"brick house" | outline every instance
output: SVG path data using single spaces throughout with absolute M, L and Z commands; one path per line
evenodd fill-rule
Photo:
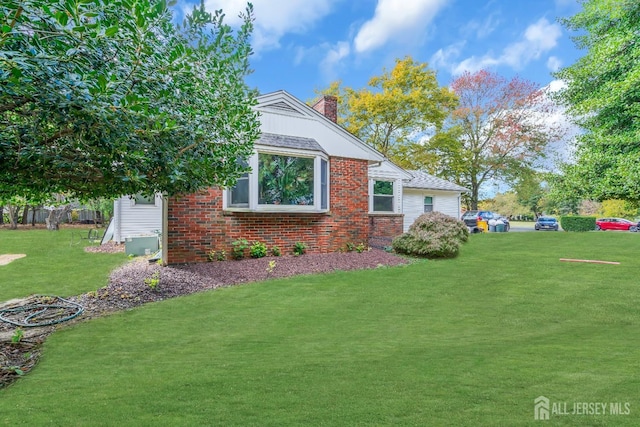
M 335 97 L 325 96 L 312 108 L 283 90 L 259 96 L 256 108 L 260 112 L 261 136 L 254 144 L 254 154 L 247 159 L 251 172 L 241 177 L 233 188 L 211 188 L 197 193 L 170 198 L 155 204 L 155 209 L 138 207 L 140 214 L 163 217 L 163 260 L 168 264 L 207 261 L 208 252 L 224 250 L 230 254 L 234 240 L 261 241 L 269 247 L 278 246 L 284 254 L 291 253 L 296 242 L 305 242 L 308 252 L 332 252 L 345 248 L 347 243 L 376 243 L 385 244 L 408 228 L 407 217 L 412 221 L 421 213 L 428 210 L 443 210 L 452 216 L 460 218 L 460 193 L 467 190 L 444 181 L 434 184 L 438 179 L 426 174 L 406 171 L 385 159 L 383 155 L 354 136 L 337 124 L 337 102 Z M 136 209 L 134 203 L 122 203 L 121 208 Z M 412 206 L 409 214 L 402 205 Z

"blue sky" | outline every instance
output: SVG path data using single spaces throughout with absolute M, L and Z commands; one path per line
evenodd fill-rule
M 344 85 L 357 89 L 365 87 L 369 79 L 391 69 L 396 59 L 411 55 L 415 61 L 426 62 L 435 70 L 442 85 L 448 85 L 459 73 L 486 68 L 507 77 L 518 75 L 546 87 L 553 79 L 551 72 L 571 64 L 584 53 L 576 49 L 567 30 L 558 23 L 558 18 L 572 16 L 581 9 L 578 0 L 271 0 L 254 0 L 255 28 L 252 43 L 255 52 L 251 60 L 253 74 L 247 78 L 247 83 L 265 93 L 283 89 L 304 101 L 314 97 L 314 89 L 326 88 L 333 80 L 341 80 Z M 247 5 L 243 0 L 205 0 L 207 10 L 224 9 L 227 23 L 238 24 L 237 14 Z M 180 1 L 176 7 L 176 17 L 191 9 L 194 1 Z

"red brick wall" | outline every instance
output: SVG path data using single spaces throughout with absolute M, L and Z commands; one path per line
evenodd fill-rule
M 266 243 L 269 248 L 275 245 L 279 246 L 283 254 L 290 254 L 296 241 L 301 241 L 306 244 L 308 253 L 317 253 L 337 251 L 349 242 L 356 244 L 367 241 L 369 234 L 368 195 L 368 175 L 367 160 L 330 158 L 330 212 L 317 214 L 236 212 L 222 211 L 223 190 L 213 188 L 196 194 L 168 199 L 168 264 L 208 261 L 206 256 L 211 250 L 231 252 L 232 242 L 238 239 L 246 239 L 251 243 L 257 240 Z
M 403 233 L 403 214 L 373 214 L 369 216 L 369 232 L 370 237 L 397 237 Z

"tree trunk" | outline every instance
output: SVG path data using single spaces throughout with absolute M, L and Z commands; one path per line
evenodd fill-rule
M 26 225 L 28 221 L 28 218 L 29 206 L 27 203 L 24 208 L 21 221 L 21 224 Z
M 36 219 L 36 214 L 37 208 L 36 206 L 32 206 L 32 211 L 31 226 L 34 227 L 35 227 Z
M 45 221 L 46 222 L 46 226 L 48 230 L 59 230 L 60 221 L 61 222 L 65 215 L 67 215 L 72 206 L 66 205 L 61 207 L 50 210 L 48 216 Z
M 3 225 L 4 223 L 4 206 L 0 206 L 0 225 Z
M 18 225 L 19 207 L 10 204 L 7 206 L 10 224 L 10 229 L 15 230 L 16 230 Z

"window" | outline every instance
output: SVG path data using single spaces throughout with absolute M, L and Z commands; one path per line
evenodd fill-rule
M 394 196 L 393 181 L 374 181 L 373 190 L 373 212 L 394 212 Z
M 429 196 L 426 196 L 424 199 L 424 211 L 425 213 L 429 212 L 433 212 L 433 197 Z
M 259 196 L 258 204 L 275 205 L 314 205 L 314 158 L 309 158 L 277 155 L 260 153 L 258 156 Z
M 249 158 L 248 163 L 252 171 L 239 178 L 235 186 L 228 189 L 225 199 L 225 208 L 247 209 L 253 211 L 320 211 L 329 209 L 329 161 L 319 153 L 300 150 L 274 150 L 270 152 L 260 151 Z
M 240 177 L 238 179 L 235 186 L 229 189 L 229 206 L 234 207 L 249 207 L 249 173 L 245 173 Z M 238 162 L 243 167 L 249 166 L 245 160 L 239 159 Z
M 133 196 L 133 205 L 146 205 L 155 206 L 156 202 L 155 199 L 155 195 L 150 196 L 140 195 L 142 194 L 138 194 Z

